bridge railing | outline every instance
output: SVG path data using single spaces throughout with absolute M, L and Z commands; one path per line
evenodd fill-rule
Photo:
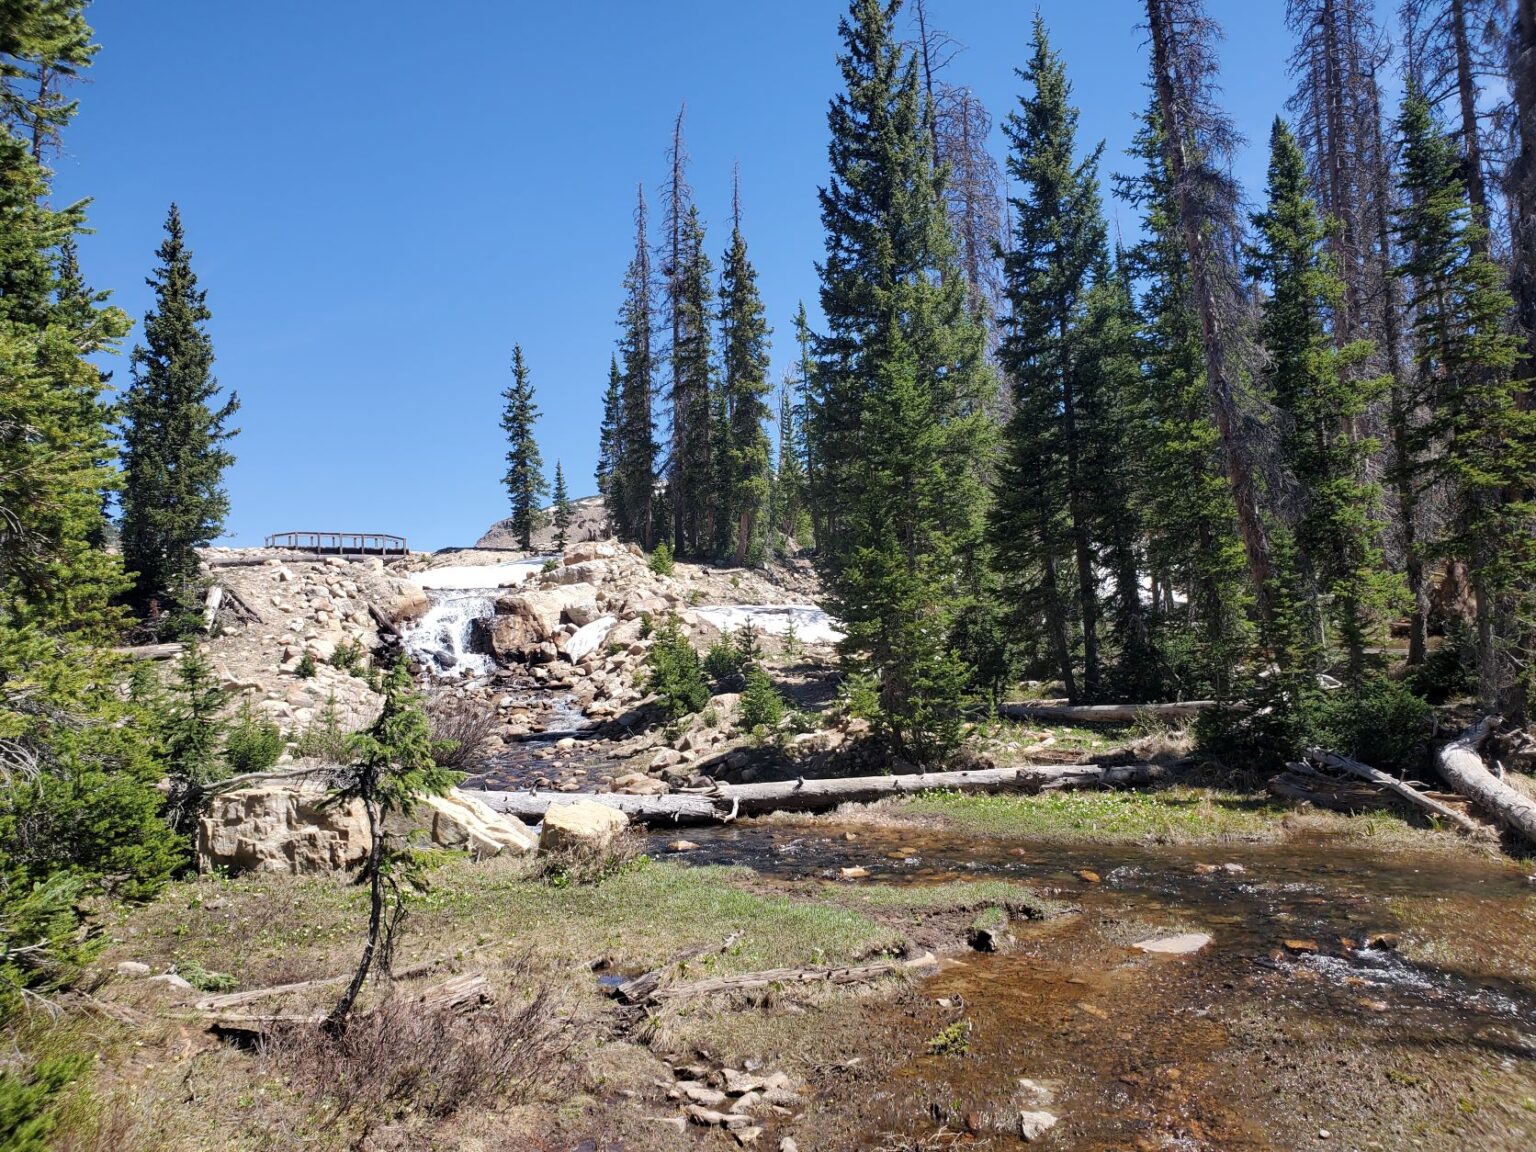
M 344 555 L 399 555 L 408 552 L 405 538 L 393 534 L 311 531 L 274 533 L 265 538 L 265 547 L 297 550 L 321 554 Z

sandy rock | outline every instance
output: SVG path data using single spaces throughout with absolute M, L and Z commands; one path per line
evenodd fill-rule
M 596 589 L 588 582 L 534 590 L 503 597 L 496 604 L 498 617 L 511 616 L 520 617 L 530 622 L 538 640 L 551 641 L 560 633 L 561 624 L 567 620 L 580 626 L 598 618 L 601 614 L 596 603 Z
M 564 566 L 570 567 L 593 561 L 612 559 L 620 555 L 622 550 L 620 545 L 612 542 L 589 541 L 572 545 L 566 548 L 563 557 Z
M 145 982 L 150 984 L 161 985 L 177 991 L 193 991 L 193 985 L 181 976 L 175 973 L 168 972 L 157 976 L 149 977 Z
M 1049 1111 L 1021 1111 L 1017 1118 L 1017 1130 L 1020 1137 L 1027 1143 L 1031 1143 L 1041 1138 L 1046 1132 L 1057 1124 L 1058 1118 Z
M 412 813 L 404 819 L 413 835 L 424 835 L 437 847 L 467 850 L 478 856 L 493 856 L 502 853 L 525 854 L 534 851 L 537 843 L 533 834 L 520 820 L 495 812 L 479 800 L 457 789 L 443 796 L 430 796 L 419 799 Z
M 1131 947 L 1146 953 L 1173 955 L 1186 955 L 1200 951 L 1212 942 L 1211 936 L 1203 933 L 1185 933 L 1170 936 L 1151 938 L 1137 942 Z
M 115 970 L 118 975 L 126 977 L 147 977 L 152 971 L 149 965 L 134 961 L 121 961 L 115 966 Z
M 388 620 L 397 625 L 412 621 L 425 614 L 430 609 L 430 602 L 426 592 L 421 586 L 412 580 L 392 580 L 389 598 L 381 605 L 381 612 Z
M 557 568 L 546 575 L 548 581 L 556 585 L 568 585 L 578 583 L 590 583 L 595 585 L 600 583 L 610 574 L 608 565 L 599 561 L 592 560 L 567 565 Z
M 590 801 L 578 801 L 573 803 L 552 805 L 546 812 L 539 847 L 544 853 L 575 848 L 601 848 L 610 843 L 616 835 L 628 826 L 628 817 L 621 811 Z

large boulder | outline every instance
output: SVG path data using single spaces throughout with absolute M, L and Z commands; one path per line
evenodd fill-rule
M 392 623 L 397 625 L 416 620 L 430 609 L 430 601 L 425 590 L 413 580 L 398 579 L 390 581 L 389 596 L 382 606 L 381 613 Z
M 534 851 L 536 841 L 532 831 L 516 819 L 496 812 L 479 800 L 457 789 L 452 789 L 446 795 L 425 797 L 418 800 L 411 813 L 385 826 L 388 834 L 424 839 L 437 847 L 466 850 L 478 856 L 493 856 L 505 852 L 524 854 Z
M 569 622 L 579 627 L 601 616 L 594 586 L 585 582 L 513 594 L 499 599 L 496 606 L 498 616 L 519 617 L 528 622 L 538 641 L 554 641 L 562 623 Z
M 590 560 L 574 564 L 569 564 L 555 569 L 546 575 L 546 579 L 557 585 L 568 585 L 580 583 L 600 584 L 607 576 L 610 569 L 603 561 Z
M 365 809 L 360 801 L 333 802 L 327 789 L 313 782 L 277 782 L 213 796 L 199 822 L 197 841 L 198 866 L 203 872 L 221 868 L 234 872 L 310 873 L 349 869 L 361 863 L 372 843 Z M 442 796 L 419 799 L 410 816 L 393 817 L 386 826 L 386 835 L 445 848 L 466 850 L 482 856 L 533 851 L 534 836 L 517 820 L 497 814 L 483 804 L 456 789 Z
M 198 865 L 201 872 L 222 868 L 234 871 L 305 873 L 352 868 L 363 860 L 371 845 L 366 813 L 361 802 L 333 803 L 324 787 L 274 783 L 214 796 L 199 822 L 197 838 Z
M 574 566 L 593 561 L 612 559 L 623 553 L 623 546 L 613 541 L 588 541 L 571 545 L 565 549 L 563 556 L 563 565 Z
M 628 826 L 628 816 L 618 809 L 587 800 L 565 804 L 553 804 L 546 810 L 539 848 L 544 853 L 584 849 L 597 850 L 608 846 L 618 834 Z

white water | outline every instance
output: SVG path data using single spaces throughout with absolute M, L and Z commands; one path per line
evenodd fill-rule
M 737 605 L 707 606 L 694 609 L 699 617 L 722 631 L 731 631 L 748 625 L 758 634 L 782 636 L 789 632 L 792 625 L 797 640 L 804 643 L 835 643 L 843 638 L 836 621 L 823 610 L 813 605 L 792 604 L 788 605 Z
M 493 616 L 495 602 L 503 588 L 519 585 L 542 569 L 549 557 L 534 557 L 504 564 L 472 566 L 443 566 L 414 575 L 415 581 L 426 590 L 432 607 L 401 637 L 406 650 L 440 677 L 487 677 L 495 668 L 490 656 L 471 649 L 475 621 Z

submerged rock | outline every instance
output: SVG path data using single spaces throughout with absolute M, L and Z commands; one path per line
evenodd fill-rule
M 1186 955 L 1200 951 L 1212 942 L 1212 937 L 1204 933 L 1185 933 L 1168 936 L 1151 938 L 1134 943 L 1131 947 L 1146 953 L 1173 955 Z
M 1027 1143 L 1036 1141 L 1058 1123 L 1058 1118 L 1048 1111 L 1038 1110 L 1036 1111 L 1021 1111 L 1018 1116 L 1018 1135 Z

